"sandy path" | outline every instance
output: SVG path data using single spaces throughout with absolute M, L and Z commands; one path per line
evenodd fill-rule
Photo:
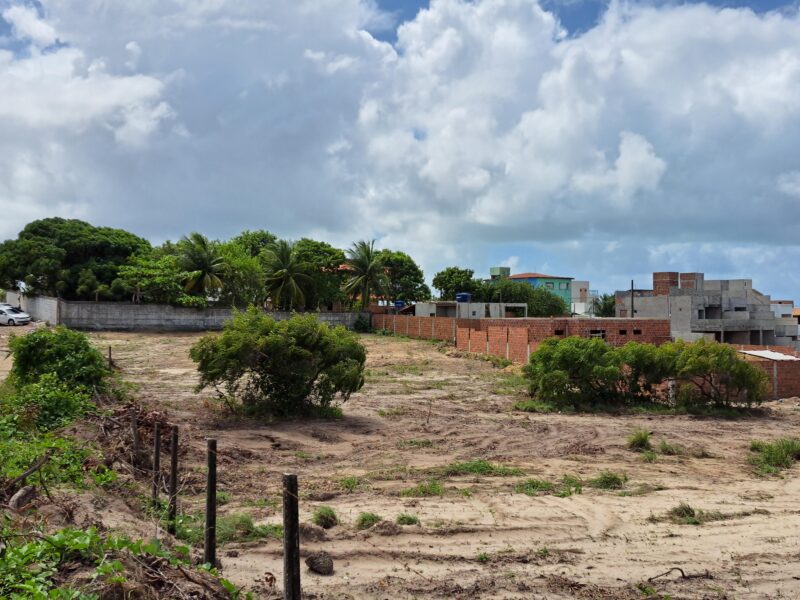
M 180 424 L 193 445 L 188 465 L 201 479 L 205 436 L 219 439 L 221 486 L 232 498 L 223 511 L 251 511 L 259 522 L 280 522 L 274 505 L 279 497 L 280 473 L 293 470 L 300 475 L 303 521 L 321 503 L 334 507 L 344 524 L 329 531 L 327 541 L 304 544 L 303 552 L 322 548 L 334 555 L 337 573 L 327 578 L 304 572 L 304 589 L 318 598 L 642 598 L 635 586 L 674 566 L 710 577 L 681 580 L 676 573 L 647 585 L 674 598 L 800 598 L 800 477 L 792 470 L 784 478 L 757 479 L 746 462 L 750 440 L 798 435 L 800 408 L 796 399 L 771 404 L 771 417 L 733 421 L 676 417 L 564 415 L 536 415 L 511 411 L 516 396 L 496 394 L 499 371 L 482 361 L 447 356 L 424 342 L 367 335 L 369 383 L 344 406 L 345 418 L 339 421 L 287 422 L 260 424 L 222 420 L 210 393 L 194 393 L 196 374 L 186 351 L 200 336 L 192 334 L 155 335 L 102 333 L 91 336 L 101 348 L 110 347 L 127 380 L 137 382 L 142 402 L 165 411 Z M 406 498 L 398 493 L 428 478 L 421 470 L 477 457 L 523 469 L 525 477 L 456 477 L 441 480 L 446 490 L 442 497 Z M 278 541 L 226 546 L 221 552 L 226 578 L 250 587 L 268 571 L 280 577 L 282 562 Z M 529 476 L 557 481 L 566 473 L 590 479 L 605 468 L 628 474 L 627 495 L 584 487 L 582 494 L 565 497 L 514 494 L 514 483 Z M 713 458 L 661 457 L 650 465 L 624 447 L 627 434 L 639 427 L 652 431 L 654 438 L 708 451 Z M 386 536 L 354 531 L 353 521 L 361 511 L 375 512 L 392 521 L 401 511 L 418 515 L 422 526 L 404 527 L 399 535 Z M 747 514 L 698 526 L 648 522 L 682 501 L 707 510 Z M 350 494 L 337 483 L 348 474 L 365 478 L 366 484 Z M 184 496 L 184 508 L 200 507 L 201 496 Z M 429 448 L 401 443 L 405 440 L 430 440 Z M 657 490 L 636 494 L 644 485 Z

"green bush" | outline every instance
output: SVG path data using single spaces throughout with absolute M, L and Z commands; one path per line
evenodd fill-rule
M 402 525 L 419 525 L 419 518 L 414 515 L 406 513 L 402 513 L 397 516 L 396 520 L 397 524 Z
M 627 444 L 628 448 L 635 451 L 647 451 L 653 449 L 650 440 L 650 432 L 643 429 L 637 429 L 628 437 Z
M 48 431 L 68 424 L 94 407 L 87 392 L 83 388 L 72 387 L 58 380 L 54 373 L 46 373 L 39 378 L 38 382 L 25 385 L 14 394 L 0 401 L 0 405 L 4 410 L 6 417 L 14 415 L 16 427 L 27 431 L 34 429 L 40 431 Z
M 212 385 L 233 409 L 240 401 L 247 414 L 277 414 L 285 416 L 314 413 L 317 409 L 329 407 L 338 395 L 343 402 L 364 385 L 364 367 L 366 352 L 357 335 L 341 327 L 332 328 L 320 322 L 312 315 L 302 316 L 296 315 L 286 321 L 276 321 L 252 306 L 248 311 L 236 313 L 226 324 L 222 334 L 210 334 L 201 339 L 190 351 L 191 358 L 197 363 L 200 376 L 199 390 Z
M 370 319 L 364 315 L 360 314 L 355 321 L 353 325 L 354 331 L 361 333 L 366 333 L 371 331 L 371 326 Z
M 59 325 L 54 329 L 41 329 L 22 336 L 13 336 L 8 343 L 13 359 L 11 376 L 15 384 L 19 386 L 37 383 L 44 374 L 52 373 L 61 384 L 80 387 L 90 390 L 104 388 L 106 379 L 110 374 L 102 354 L 92 345 L 86 335 Z
M 754 453 L 750 458 L 750 462 L 755 468 L 757 473 L 761 475 L 776 474 L 781 470 L 791 468 L 796 461 L 800 459 L 800 439 L 794 438 L 783 438 L 770 442 L 759 441 L 755 440 L 751 442 L 750 450 Z
M 312 516 L 312 521 L 314 524 L 326 529 L 332 528 L 339 523 L 338 517 L 333 509 L 327 506 L 321 506 L 315 510 Z
M 383 520 L 382 517 L 374 513 L 366 512 L 361 512 L 357 518 L 356 522 L 356 526 L 357 530 L 361 530 L 368 529 L 372 527 L 379 522 Z

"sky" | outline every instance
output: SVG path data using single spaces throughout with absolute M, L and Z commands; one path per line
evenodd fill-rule
M 459 265 L 486 277 L 492 265 L 587 279 L 600 291 L 649 286 L 652 271 L 703 271 L 707 278 L 752 278 L 757 289 L 776 297 L 800 300 L 798 229 L 800 222 L 800 5 L 797 1 L 735 0 L 709 2 L 586 0 L 293 0 L 0 0 L 0 239 L 12 238 L 30 220 L 57 215 L 127 229 L 158 243 L 196 230 L 223 240 L 245 229 L 265 228 L 291 240 L 308 235 L 344 247 L 359 239 L 376 239 L 378 246 L 409 252 L 431 277 L 444 266 Z

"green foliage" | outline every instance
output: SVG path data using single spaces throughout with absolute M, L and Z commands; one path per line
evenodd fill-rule
M 652 446 L 650 440 L 651 435 L 649 431 L 642 429 L 636 429 L 628 438 L 627 443 L 627 447 L 632 450 L 641 452 L 644 451 L 651 450 Z
M 397 516 L 396 520 L 397 524 L 402 525 L 419 525 L 420 522 L 417 516 L 406 513 L 402 513 Z
M 238 246 L 245 250 L 250 257 L 257 257 L 266 249 L 277 241 L 276 236 L 265 230 L 255 230 L 257 231 L 244 230 L 238 235 L 232 238 L 229 242 Z
M 278 240 L 276 243 L 266 249 L 263 254 L 266 274 L 266 289 L 274 307 L 278 309 L 291 310 L 295 308 L 303 308 L 306 302 L 304 290 L 313 284 L 313 280 L 310 274 L 310 266 L 301 261 L 294 243 L 284 240 Z
M 564 299 L 544 287 L 531 288 L 533 290 L 531 298 L 527 301 L 528 305 L 528 317 L 545 317 L 567 315 L 570 313 L 570 309 Z
M 249 414 L 295 415 L 312 413 L 315 408 L 328 408 L 337 396 L 344 402 L 363 386 L 366 352 L 357 335 L 341 327 L 332 328 L 311 316 L 294 316 L 290 319 L 278 322 L 252 307 L 246 311 L 235 314 L 232 320 L 227 322 L 221 335 L 206 335 L 191 349 L 190 356 L 198 365 L 200 376 L 199 390 L 212 385 L 231 406 L 240 400 Z
M 0 482 L 16 478 L 45 454 L 50 454 L 50 459 L 31 477 L 33 481 L 44 481 L 47 485 L 68 484 L 81 487 L 84 481 L 84 463 L 91 453 L 85 446 L 74 441 L 49 435 L 15 437 L 20 431 L 10 431 L 4 428 L 0 420 Z
M 378 254 L 379 259 L 385 267 L 387 280 L 386 285 L 386 295 L 391 300 L 402 300 L 408 302 L 430 300 L 431 293 L 429 287 L 425 284 L 423 271 L 409 255 L 400 251 L 382 250 Z
M 453 476 L 470 475 L 499 476 L 517 476 L 523 473 L 521 469 L 513 467 L 507 467 L 489 462 L 483 459 L 477 459 L 472 461 L 457 463 L 452 463 L 442 469 L 442 474 L 447 477 Z
M 549 339 L 542 343 L 523 370 L 530 383 L 530 393 L 538 401 L 550 403 L 560 408 L 613 408 L 650 405 L 678 406 L 691 411 L 717 410 L 742 406 L 749 407 L 762 401 L 765 396 L 767 378 L 761 370 L 740 358 L 735 350 L 727 345 L 700 341 L 692 343 L 678 342 L 658 346 L 631 342 L 620 348 L 613 348 L 598 338 Z M 671 397 L 667 383 L 670 379 L 675 380 L 680 391 L 676 398 Z
M 659 444 L 659 452 L 664 455 L 668 455 L 673 456 L 682 455 L 686 453 L 685 449 L 679 445 L 670 443 L 665 440 L 661 440 Z
M 188 273 L 180 268 L 177 255 L 152 253 L 131 257 L 129 263 L 120 267 L 119 276 L 122 286 L 129 291 L 131 302 L 138 303 L 142 302 L 166 304 L 177 304 L 179 299 L 185 295 L 182 283 L 188 279 Z
M 219 252 L 223 265 L 221 278 L 225 283 L 218 296 L 217 305 L 244 308 L 251 305 L 258 306 L 263 306 L 267 297 L 267 292 L 264 284 L 265 278 L 265 269 L 261 259 L 253 256 L 243 247 L 233 242 L 219 244 Z
M 561 497 L 568 497 L 574 494 L 580 494 L 582 491 L 583 483 L 579 478 L 569 475 L 564 475 L 561 481 L 557 484 L 545 480 L 537 479 L 530 479 L 517 483 L 514 488 L 515 492 L 533 496 L 551 494 Z
M 375 250 L 374 246 L 375 240 L 368 241 L 362 240 L 354 243 L 346 252 L 346 263 L 348 270 L 348 275 L 343 285 L 343 290 L 355 301 L 360 300 L 361 309 L 365 311 L 373 296 L 380 296 L 385 294 L 388 282 L 382 257 L 380 252 Z
M 344 489 L 349 492 L 355 491 L 362 483 L 361 479 L 357 476 L 348 476 L 339 480 L 339 485 Z
M 778 474 L 781 470 L 791 468 L 797 460 L 800 460 L 800 438 L 781 438 L 772 442 L 756 441 L 751 442 L 750 449 L 754 454 L 750 457 L 750 461 L 759 475 Z
M 199 296 L 203 298 L 218 297 L 224 286 L 224 277 L 228 267 L 220 250 L 220 245 L 197 232 L 193 232 L 184 237 L 177 243 L 178 253 L 178 266 L 188 274 L 184 284 L 184 291 L 188 294 Z
M 38 382 L 43 375 L 53 373 L 59 382 L 69 386 L 88 389 L 102 389 L 109 374 L 104 358 L 98 350 L 92 346 L 87 335 L 58 325 L 55 329 L 40 329 L 23 336 L 15 336 L 10 339 L 9 346 L 13 360 L 11 375 L 16 385 L 22 386 Z
M 410 488 L 405 489 L 400 492 L 400 495 L 404 497 L 423 497 L 442 496 L 444 493 L 444 488 L 438 480 L 431 479 L 426 482 L 422 482 Z
M 304 288 L 305 302 L 306 309 L 315 310 L 326 308 L 333 309 L 337 303 L 344 302 L 347 298 L 346 294 L 341 290 L 344 278 L 340 268 L 345 262 L 345 255 L 342 250 L 334 247 L 327 243 L 306 238 L 302 238 L 295 243 L 294 250 L 300 263 L 307 265 L 309 274 L 311 278 L 311 285 Z
M 489 562 L 490 558 L 488 554 L 484 552 L 478 553 L 477 560 L 480 564 L 485 564 Z
M 429 448 L 433 447 L 433 442 L 428 439 L 410 439 L 406 440 L 401 440 L 397 442 L 397 447 L 402 449 L 403 448 Z
M 362 333 L 366 333 L 371 330 L 371 326 L 369 318 L 362 314 L 360 314 L 354 323 L 353 328 L 355 332 Z
M 468 293 L 474 293 L 480 282 L 473 279 L 474 271 L 470 269 L 464 269 L 457 267 L 448 267 L 435 275 L 432 281 L 433 287 L 439 291 L 439 296 L 441 300 L 454 300 L 457 293 L 465 292 Z
M 602 294 L 601 296 L 597 297 L 592 300 L 592 314 L 597 317 L 603 317 L 607 318 L 615 316 L 616 304 L 616 300 L 614 294 Z
M 28 431 L 34 430 L 44 432 L 64 426 L 83 415 L 94 407 L 90 400 L 90 395 L 81 388 L 76 388 L 60 381 L 54 373 L 45 373 L 36 382 L 23 386 L 13 395 L 6 399 L 0 400 L 0 405 L 7 419 L 12 414 L 15 418 L 16 427 Z
M 383 520 L 382 517 L 374 513 L 368 512 L 363 512 L 358 515 L 356 522 L 356 529 L 359 530 L 369 529 L 375 525 L 379 522 Z
M 596 477 L 588 481 L 588 485 L 595 488 L 607 490 L 612 490 L 621 489 L 627 480 L 627 476 L 623 474 L 614 472 L 609 470 L 604 470 Z
M 20 232 L 17 240 L 9 240 L 0 245 L 0 286 L 9 289 L 17 289 L 18 282 L 24 281 L 28 293 L 58 296 L 71 300 L 82 299 L 96 300 L 99 296 L 110 297 L 112 284 L 118 276 L 118 270 L 132 255 L 147 251 L 150 247 L 148 242 L 126 231 L 104 227 L 95 227 L 83 221 L 58 218 L 49 218 L 31 222 Z
M 647 463 L 652 463 L 656 462 L 657 458 L 657 453 L 653 450 L 644 450 L 641 455 L 643 461 Z
M 312 522 L 316 525 L 325 529 L 329 529 L 335 526 L 339 523 L 338 517 L 333 509 L 327 506 L 323 506 L 316 508 L 312 516 Z
M 553 404 L 535 399 L 528 399 L 519 401 L 514 404 L 513 409 L 526 412 L 542 413 L 544 414 L 554 412 L 558 409 Z
M 694 508 L 685 502 L 681 502 L 680 504 L 674 507 L 667 512 L 667 519 L 672 522 L 679 524 L 699 525 L 711 521 L 725 520 L 727 517 L 718 511 L 707 511 Z

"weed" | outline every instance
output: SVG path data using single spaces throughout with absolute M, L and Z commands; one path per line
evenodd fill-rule
M 421 365 L 415 364 L 397 364 L 399 365 L 394 365 L 394 369 L 397 373 L 405 375 L 409 374 L 418 376 L 422 374 L 423 370 Z
M 407 408 L 403 407 L 393 407 L 395 408 L 383 409 L 379 409 L 377 412 L 378 415 L 382 417 L 391 419 L 406 415 L 409 412 Z
M 531 496 L 535 496 L 544 493 L 549 493 L 554 491 L 556 486 L 552 483 L 547 481 L 536 479 L 528 479 L 515 485 L 514 490 L 518 493 L 522 493 Z
M 216 502 L 217 506 L 221 506 L 230 503 L 230 493 L 225 491 L 219 491 L 216 495 Z
M 379 522 L 382 521 L 382 517 L 374 513 L 368 512 L 363 512 L 359 514 L 356 520 L 356 526 L 357 530 L 363 530 L 368 529 L 372 527 Z
M 444 489 L 440 482 L 434 479 L 428 480 L 430 481 L 420 483 L 413 487 L 401 491 L 399 495 L 406 497 L 423 497 L 442 496 L 444 492 Z
M 308 461 L 314 460 L 314 455 L 304 451 L 296 451 L 294 454 L 296 458 L 303 460 Z
M 560 497 L 567 497 L 573 494 L 581 494 L 582 492 L 583 482 L 579 477 L 567 474 L 562 477 L 562 486 L 560 491 L 556 495 Z
M 325 529 L 331 528 L 338 524 L 339 520 L 335 512 L 331 507 L 325 506 L 321 506 L 315 510 L 312 516 L 312 522 L 317 525 Z
M 482 552 L 477 555 L 477 561 L 482 564 L 485 564 L 489 562 L 489 556 L 486 552 Z
M 656 590 L 653 587 L 643 583 L 639 583 L 636 587 L 645 597 L 651 597 L 657 594 Z
M 353 492 L 362 484 L 362 480 L 357 476 L 348 476 L 339 480 L 339 485 L 344 489 L 349 492 Z
M 598 476 L 588 481 L 588 485 L 598 489 L 612 490 L 621 489 L 627 480 L 627 475 L 622 474 L 607 470 L 601 472 Z
M 219 517 L 217 521 L 217 541 L 220 546 L 232 542 L 252 541 L 269 537 L 280 539 L 284 533 L 281 525 L 255 525 L 251 515 L 247 513 L 239 513 Z M 202 514 L 184 514 L 179 516 L 176 522 L 176 537 L 193 545 L 201 544 L 204 537 L 204 519 Z
M 483 459 L 475 459 L 477 460 L 459 463 L 452 463 L 444 467 L 441 473 L 445 476 L 475 475 L 494 476 L 515 476 L 522 475 L 523 471 L 519 468 L 502 466 L 491 463 Z
M 750 447 L 751 452 L 755 453 L 750 459 L 750 463 L 754 466 L 757 474 L 761 475 L 778 474 L 780 470 L 790 468 L 800 457 L 800 439 L 796 438 L 783 438 L 773 441 L 775 442 L 752 441 Z
M 497 377 L 497 378 L 491 390 L 493 394 L 502 395 L 515 395 L 526 390 L 529 386 L 529 382 L 524 375 L 516 373 L 505 373 Z
M 535 399 L 525 399 L 515 403 L 513 407 L 514 410 L 538 413 L 549 413 L 556 412 L 558 409 L 551 403 Z
M 673 456 L 680 456 L 686 454 L 686 450 L 682 446 L 675 444 L 669 444 L 666 440 L 662 440 L 659 445 L 659 452 L 664 455 Z
M 257 499 L 247 500 L 243 502 L 243 506 L 258 508 L 271 508 L 277 510 L 280 504 L 280 500 L 275 498 L 259 498 Z
M 457 488 L 457 493 L 463 497 L 468 498 L 472 496 L 472 490 L 469 488 Z
M 637 429 L 628 437 L 627 444 L 628 449 L 639 452 L 650 450 L 652 450 L 650 439 L 650 432 L 643 429 Z
M 402 440 L 397 442 L 397 446 L 399 449 L 410 448 L 416 449 L 423 448 L 428 448 L 433 447 L 433 442 L 428 439 L 411 439 L 407 440 Z
M 402 513 L 397 516 L 396 520 L 397 524 L 402 525 L 419 525 L 419 520 L 417 516 L 406 513 Z
M 683 502 L 674 507 L 667 512 L 667 519 L 674 523 L 679 524 L 700 525 L 707 522 L 727 519 L 730 517 L 718 511 L 706 511 L 694 508 L 687 503 Z
M 644 462 L 649 463 L 655 463 L 657 459 L 657 455 L 655 451 L 651 450 L 647 450 L 642 453 L 641 457 Z
M 538 549 L 534 553 L 536 557 L 541 558 L 545 558 L 549 556 L 551 552 L 547 546 L 545 546 Z

